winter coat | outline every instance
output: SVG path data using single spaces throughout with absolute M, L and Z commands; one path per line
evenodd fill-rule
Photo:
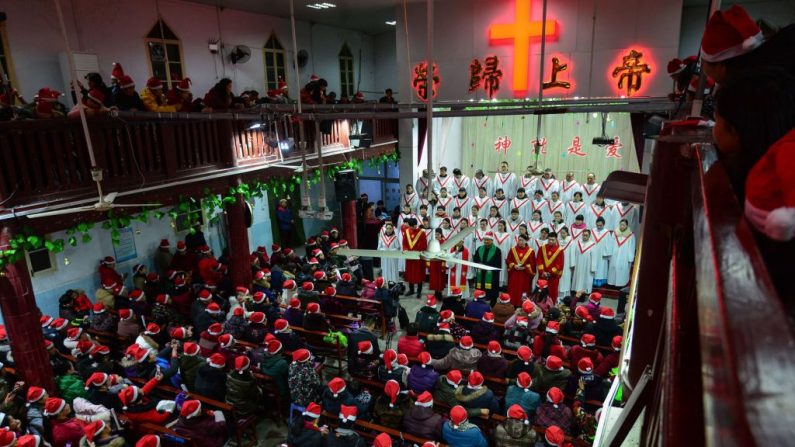
M 226 375 L 222 368 L 214 368 L 208 363 L 200 367 L 197 372 L 195 384 L 195 392 L 203 396 L 216 400 L 224 401 L 226 394 Z
M 231 371 L 227 374 L 226 389 L 226 403 L 234 406 L 238 414 L 245 416 L 255 413 L 259 409 L 262 402 L 262 395 L 252 375 L 249 371 L 244 371 L 242 375 L 236 371 Z
M 536 357 L 545 358 L 549 355 L 555 355 L 565 361 L 568 357 L 567 352 L 563 346 L 562 343 L 556 336 L 552 338 L 552 344 L 549 348 L 545 356 L 544 354 L 544 350 L 546 343 L 546 335 L 536 335 L 533 340 L 533 343 L 531 347 L 533 353 Z
M 388 397 L 384 395 L 380 396 L 376 399 L 374 410 L 374 415 L 381 425 L 398 430 L 400 429 L 405 414 L 409 409 L 413 405 L 408 395 L 400 393 L 397 397 L 395 404 L 390 407 L 390 401 Z
M 465 313 L 465 306 L 466 302 L 463 298 L 455 297 L 445 297 L 442 302 L 441 311 L 447 310 L 451 310 L 455 315 L 459 316 L 463 316 Z
M 424 407 L 417 405 L 412 405 L 404 415 L 402 425 L 404 431 L 421 438 L 428 439 L 440 439 L 441 435 L 442 427 L 445 421 L 444 417 L 434 411 L 433 407 Z
M 513 384 L 508 387 L 504 398 L 505 404 L 505 408 L 509 408 L 513 405 L 516 404 L 520 405 L 530 418 L 532 420 L 539 405 L 541 400 L 539 394 L 531 390 L 526 390 L 514 384 Z
M 503 303 L 497 302 L 493 308 L 492 312 L 495 318 L 495 323 L 499 323 L 504 324 L 514 314 L 515 310 L 514 306 L 509 303 Z
M 378 369 L 381 362 L 378 357 L 373 354 L 368 355 L 366 354 L 359 354 L 348 362 L 348 370 L 350 375 L 353 376 L 369 379 L 376 379 Z
M 600 317 L 601 309 L 599 304 L 596 304 L 592 303 L 589 299 L 589 301 L 586 306 L 586 308 L 593 321 L 598 321 Z
M 287 320 L 290 326 L 303 327 L 303 322 L 304 316 L 303 312 L 299 309 L 291 308 L 287 308 L 284 312 L 283 318 Z
M 81 438 L 86 435 L 85 434 L 83 426 L 78 420 L 74 418 L 62 421 L 52 418 L 50 419 L 51 429 L 51 437 L 46 439 L 51 439 L 51 443 L 53 447 L 65 447 L 68 443 L 72 446 L 78 446 Z
M 425 346 L 427 350 L 433 359 L 442 359 L 455 347 L 454 338 L 450 333 L 429 334 L 426 341 Z
M 459 347 L 453 347 L 445 357 L 439 360 L 432 360 L 432 366 L 439 371 L 447 371 L 455 368 L 463 373 L 477 369 L 478 362 L 482 356 L 482 352 L 478 349 L 474 348 L 466 349 Z
M 531 389 L 544 396 L 550 388 L 557 387 L 562 390 L 566 388 L 571 371 L 565 368 L 559 371 L 551 371 L 544 366 L 539 364 L 536 364 L 534 371 L 531 375 L 533 379 Z
M 128 405 L 127 409 L 123 410 L 123 415 L 132 422 L 134 426 L 143 423 L 152 423 L 156 425 L 163 425 L 167 420 L 171 418 L 172 413 L 168 412 L 161 412 L 156 409 L 156 402 L 146 397 L 142 397 L 138 403 Z
M 32 404 L 27 408 L 26 417 L 28 428 L 31 434 L 35 434 L 40 436 L 44 439 L 49 439 L 49 434 L 46 429 L 44 421 L 43 410 L 41 406 L 37 404 Z
M 140 96 L 146 110 L 152 112 L 177 112 L 177 107 L 172 105 L 168 105 L 165 95 L 158 97 L 153 91 L 146 87 L 141 92 Z
M 196 377 L 199 369 L 206 364 L 205 358 L 198 356 L 193 356 L 183 355 L 179 357 L 179 363 L 180 375 L 183 383 L 187 386 L 189 390 L 195 390 Z
M 298 334 L 291 331 L 286 332 L 282 332 L 275 334 L 276 338 L 281 342 L 284 350 L 290 351 L 294 351 L 307 347 L 303 340 Z
M 388 370 L 385 365 L 381 364 L 377 371 L 377 377 L 379 381 L 385 383 L 390 380 L 395 380 L 400 386 L 402 391 L 407 390 L 407 378 L 409 370 L 408 367 L 398 365 L 398 366 Z
M 137 321 L 137 317 L 134 317 L 129 320 L 119 320 L 117 328 L 117 333 L 119 337 L 126 338 L 132 340 L 136 338 L 140 331 L 140 327 Z
M 74 399 L 80 397 L 86 397 L 83 380 L 77 375 L 69 374 L 57 377 L 55 381 L 59 391 L 59 396 L 65 400 L 70 405 Z
M 594 365 L 599 365 L 603 358 L 602 354 L 596 349 L 589 349 L 579 345 L 575 345 L 570 348 L 568 352 L 568 358 L 570 363 L 574 368 L 578 364 L 579 360 L 585 357 L 589 357 L 592 361 Z
M 324 314 L 318 313 L 308 313 L 304 315 L 303 328 L 308 331 L 325 332 L 329 332 L 329 325 L 325 318 Z
M 293 362 L 289 365 L 288 374 L 288 383 L 290 395 L 293 402 L 300 406 L 305 406 L 312 402 L 317 400 L 320 396 L 320 391 L 321 381 L 311 362 Z
M 532 376 L 530 377 L 534 377 L 533 375 L 535 371 L 535 363 L 531 362 L 527 364 L 520 359 L 516 358 L 509 366 L 507 374 L 507 378 L 511 379 L 515 379 L 521 372 L 526 372 Z
M 111 417 L 111 413 L 109 409 L 101 405 L 95 404 L 83 398 L 77 397 L 72 403 L 72 407 L 76 418 L 84 422 L 90 423 L 100 419 L 106 423 L 110 423 Z
M 247 330 L 248 322 L 246 318 L 242 316 L 234 316 L 234 315 L 223 323 L 224 333 L 227 333 L 231 335 L 236 339 L 243 339 L 245 335 Z
M 91 387 L 87 394 L 87 400 L 94 404 L 103 406 L 108 409 L 114 409 L 117 413 L 121 412 L 123 405 L 116 392 L 102 391 L 96 387 Z
M 573 416 L 571 409 L 563 403 L 557 405 L 557 409 L 552 403 L 547 401 L 540 404 L 536 411 L 535 424 L 544 428 L 555 425 L 561 428 L 565 433 L 570 434 L 571 432 Z
M 605 356 L 603 360 L 595 367 L 594 372 L 597 375 L 605 379 L 609 377 L 612 369 L 618 366 L 620 359 L 620 352 L 614 351 Z
M 589 324 L 586 327 L 585 332 L 595 335 L 597 345 L 604 346 L 610 346 L 612 342 L 613 337 L 619 335 L 623 335 L 623 329 L 612 319 L 600 318 Z
M 324 443 L 324 438 L 318 428 L 302 417 L 294 419 L 293 423 L 289 428 L 287 441 L 293 447 L 323 447 Z
M 109 312 L 107 311 L 101 313 L 93 315 L 90 319 L 90 328 L 96 331 L 115 333 L 117 329 L 117 320 L 115 316 Z
M 488 344 L 492 340 L 499 340 L 500 334 L 499 330 L 494 324 L 487 322 L 481 320 L 474 324 L 471 329 L 470 334 L 476 344 Z
M 197 447 L 223 447 L 228 436 L 228 430 L 225 422 L 216 422 L 212 416 L 205 414 L 189 419 L 180 417 L 173 429 L 176 433 L 191 439 L 195 443 Z
M 257 344 L 263 343 L 265 337 L 269 331 L 265 324 L 257 323 L 249 323 L 245 334 L 243 338 L 246 341 Z
M 325 387 L 322 393 L 322 406 L 323 410 L 332 414 L 339 414 L 341 405 L 352 406 L 357 406 L 358 414 L 363 415 L 367 409 L 364 405 L 360 405 L 352 393 L 347 389 L 344 390 L 335 397 L 329 388 Z
M 347 335 L 348 339 L 347 356 L 349 364 L 358 354 L 358 343 L 362 341 L 370 341 L 373 347 L 373 354 L 376 358 L 380 357 L 381 351 L 378 341 L 380 341 L 376 335 L 365 328 L 361 328 Z
M 488 447 L 488 442 L 478 427 L 468 422 L 464 422 L 458 429 L 454 429 L 451 420 L 443 424 L 442 433 L 442 438 L 445 443 L 450 446 L 461 447 Z
M 481 319 L 483 315 L 487 312 L 491 312 L 491 306 L 487 302 L 479 300 L 474 300 L 469 302 L 466 306 L 465 311 L 465 316 L 472 318 Z
M 114 104 L 122 111 L 146 111 L 145 105 L 137 92 L 133 92 L 133 96 L 128 96 L 120 89 L 115 91 L 113 98 Z
M 420 353 L 424 351 L 424 346 L 417 336 L 407 336 L 400 337 L 398 343 L 397 348 L 397 352 L 405 355 L 411 358 L 417 357 Z
M 481 357 L 477 366 L 477 370 L 485 376 L 500 378 L 505 378 L 508 367 L 508 363 L 506 359 L 500 355 L 496 357 L 486 354 Z
M 577 394 L 579 386 L 579 381 L 582 380 L 584 384 L 584 388 L 582 392 L 582 400 L 589 401 L 589 400 L 598 401 L 602 401 L 604 398 L 604 393 L 602 384 L 603 380 L 602 378 L 594 374 L 583 374 L 576 372 L 569 377 L 567 385 L 564 390 L 565 395 L 570 396 L 574 396 Z
M 505 422 L 497 426 L 494 435 L 495 447 L 523 447 L 530 446 L 536 441 L 536 434 L 533 427 L 520 420 L 508 418 Z
M 522 345 L 530 345 L 533 335 L 532 330 L 527 326 L 517 325 L 510 329 L 506 329 L 503 338 L 503 345 L 512 349 L 516 349 Z
M 432 391 L 439 378 L 439 374 L 430 366 L 423 367 L 422 365 L 413 365 L 410 370 L 407 380 L 408 389 L 409 389 L 418 395 L 425 391 Z
M 260 373 L 270 377 L 276 385 L 280 396 L 285 397 L 289 396 L 288 379 L 288 364 L 284 357 L 279 354 L 274 355 L 264 354 L 259 362 Z
M 95 293 L 95 302 L 102 303 L 106 309 L 113 310 L 115 309 L 115 295 L 111 292 L 103 288 L 99 288 Z
M 326 439 L 327 447 L 367 447 L 367 442 L 356 432 L 352 430 L 339 427 L 330 432 Z
M 415 323 L 417 323 L 420 332 L 433 332 L 436 330 L 439 317 L 439 312 L 434 307 L 424 306 L 418 310 L 415 317 Z
M 335 288 L 338 295 L 349 296 L 353 296 L 353 297 L 357 296 L 356 288 L 355 284 L 351 281 L 345 281 L 339 280 Z
M 499 412 L 499 403 L 492 391 L 485 386 L 481 386 L 479 389 L 473 390 L 467 386 L 463 386 L 458 388 L 455 394 L 456 400 L 464 407 L 468 409 L 475 409 L 479 410 L 484 409 L 488 409 L 492 415 Z

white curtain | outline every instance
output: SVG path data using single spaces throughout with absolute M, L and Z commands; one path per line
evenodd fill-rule
M 556 176 L 562 179 L 567 171 L 573 171 L 578 182 L 583 183 L 588 172 L 594 172 L 599 183 L 611 172 L 618 170 L 638 172 L 639 168 L 631 128 L 629 113 L 609 113 L 606 125 L 606 135 L 611 138 L 618 136 L 621 147 L 616 150 L 620 158 L 608 157 L 609 147 L 592 145 L 592 139 L 601 135 L 602 115 L 578 113 L 542 116 L 541 139 L 546 138 L 546 155 L 540 154 L 538 164 L 539 169 L 551 168 Z M 488 175 L 498 170 L 500 162 L 509 161 L 510 170 L 521 176 L 534 159 L 532 140 L 536 139 L 537 116 L 533 115 L 465 117 L 463 128 L 462 168 L 470 177 L 479 167 Z M 580 137 L 581 150 L 586 156 L 571 155 L 568 151 L 576 135 Z M 511 139 L 511 146 L 505 151 L 495 149 L 495 142 L 501 137 Z

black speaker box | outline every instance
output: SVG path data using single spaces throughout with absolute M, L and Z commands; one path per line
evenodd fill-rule
M 335 192 L 337 201 L 342 202 L 355 200 L 358 198 L 357 191 L 357 179 L 354 171 L 338 172 L 335 178 Z

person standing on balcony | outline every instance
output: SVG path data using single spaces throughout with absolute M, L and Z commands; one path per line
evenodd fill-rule
M 240 109 L 244 108 L 242 103 L 233 104 L 235 96 L 232 92 L 232 81 L 226 77 L 217 82 L 204 97 L 204 103 L 206 107 L 202 112 L 222 111 L 234 108 Z
M 286 197 L 279 200 L 279 204 L 277 207 L 276 212 L 280 236 L 280 242 L 282 246 L 288 246 L 292 245 L 292 234 L 294 223 L 292 212 L 288 204 L 289 195 Z
M 146 110 L 152 112 L 177 112 L 177 107 L 172 105 L 168 105 L 166 97 L 163 92 L 163 84 L 161 80 L 154 77 L 150 77 L 140 95 Z
M 396 104 L 397 102 L 393 96 L 393 92 L 391 88 L 387 88 L 385 91 L 385 95 L 379 99 L 379 103 Z
M 135 89 L 135 83 L 131 77 L 127 75 L 121 75 L 117 80 L 117 87 L 119 88 L 114 89 L 114 96 L 113 101 L 115 106 L 122 111 L 144 111 L 145 107 L 143 102 Z

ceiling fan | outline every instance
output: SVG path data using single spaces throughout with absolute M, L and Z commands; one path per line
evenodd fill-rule
M 96 167 L 91 169 L 92 179 L 96 182 L 98 191 L 99 198 L 97 202 L 92 205 L 70 208 L 61 209 L 50 211 L 45 211 L 28 215 L 29 218 L 37 218 L 69 214 L 80 212 L 104 212 L 115 208 L 132 207 L 158 207 L 162 205 L 158 203 L 138 204 L 115 204 L 114 202 L 118 194 L 116 191 L 103 196 L 101 185 L 103 177 L 101 168 Z
M 338 254 L 351 256 L 368 257 L 395 258 L 409 260 L 421 260 L 431 261 L 433 260 L 464 265 L 485 270 L 501 270 L 499 268 L 455 258 L 449 250 L 474 231 L 474 227 L 468 227 L 450 238 L 441 244 L 437 241 L 433 240 L 428 243 L 428 249 L 423 252 L 404 252 L 396 250 L 383 251 L 379 250 L 353 249 L 343 247 L 339 249 Z

